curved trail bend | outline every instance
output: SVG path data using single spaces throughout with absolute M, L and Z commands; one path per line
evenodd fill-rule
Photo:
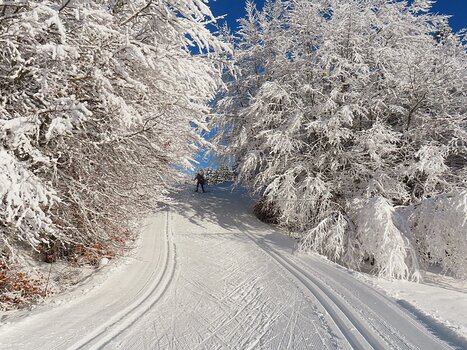
M 25 318 L 0 327 L 0 349 L 133 349 L 137 350 L 168 349 L 443 349 L 467 348 L 463 340 L 448 338 L 443 330 L 426 323 L 422 323 L 392 300 L 354 278 L 344 269 L 335 266 L 318 257 L 295 254 L 295 242 L 255 218 L 250 212 L 250 200 L 240 193 L 231 193 L 229 188 L 218 187 L 205 194 L 183 192 L 174 196 L 177 204 L 147 220 L 136 255 L 114 270 L 103 283 L 70 302 L 34 313 Z

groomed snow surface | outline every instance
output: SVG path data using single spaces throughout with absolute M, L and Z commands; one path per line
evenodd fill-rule
M 117 265 L 111 263 L 70 293 L 55 298 L 25 315 L 3 317 L 0 329 L 0 349 L 48 349 L 321 349 L 467 349 L 466 330 L 467 299 L 465 289 L 444 286 L 382 281 L 349 271 L 317 256 L 296 253 L 296 242 L 277 230 L 257 220 L 250 212 L 251 201 L 239 191 L 233 193 L 229 187 L 214 187 L 207 193 L 193 193 L 191 188 L 174 195 L 178 204 L 172 204 L 145 222 L 139 244 L 133 255 Z M 378 285 L 389 291 L 396 299 L 387 296 L 369 284 Z

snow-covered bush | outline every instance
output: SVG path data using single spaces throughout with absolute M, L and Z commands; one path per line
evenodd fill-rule
M 217 103 L 218 113 L 226 116 L 212 121 L 220 131 L 218 139 L 229 142 L 223 154 L 238 161 L 238 180 L 247 184 L 263 197 L 260 203 L 275 211 L 278 223 L 302 234 L 306 246 L 321 252 L 334 259 L 339 259 L 347 248 L 348 235 L 357 235 L 358 226 L 349 219 L 353 201 L 384 197 L 395 205 L 410 205 L 425 197 L 465 186 L 465 171 L 467 83 L 467 56 L 461 33 L 451 32 L 446 17 L 430 13 L 430 1 L 328 0 L 296 0 L 292 1 L 267 1 L 263 10 L 257 11 L 251 1 L 247 5 L 247 16 L 242 20 L 237 44 L 233 55 L 236 66 L 235 77 L 228 75 L 225 80 L 227 88 Z M 395 242 L 394 253 L 385 257 L 395 259 L 377 267 L 381 275 L 408 277 L 402 265 L 402 243 Z M 386 213 L 367 226 L 385 228 L 389 238 L 399 239 L 390 222 L 383 224 L 381 220 L 390 218 L 389 209 L 376 199 L 370 203 L 380 206 L 370 213 L 378 215 L 379 209 Z
M 348 245 L 344 259 L 350 267 L 358 269 L 362 266 L 364 260 L 367 259 L 371 261 L 373 265 L 373 272 L 380 276 L 388 278 L 409 279 L 418 280 L 420 276 L 417 255 L 413 244 L 413 240 L 409 239 L 410 232 L 405 232 L 396 226 L 396 222 L 400 222 L 402 218 L 396 218 L 396 211 L 392 205 L 383 197 L 378 196 L 370 199 L 361 207 L 357 205 L 353 210 L 356 216 L 354 220 L 356 227 L 355 231 L 348 238 Z
M 344 216 L 340 212 L 336 212 L 333 216 L 323 220 L 317 225 L 304 234 L 300 248 L 303 250 L 309 249 L 321 253 L 330 257 L 335 260 L 339 259 L 345 251 L 345 234 L 348 227 L 348 222 Z
M 214 185 L 222 183 L 228 181 L 233 181 L 234 179 L 234 170 L 230 167 L 224 165 L 220 165 L 219 167 L 213 169 L 211 168 L 206 171 L 206 178 L 207 180 L 210 185 Z
M 0 262 L 0 311 L 4 311 L 26 306 L 31 303 L 36 302 L 47 296 L 47 282 L 43 277 L 39 276 L 34 277 L 25 272 L 23 272 L 9 266 L 2 262 Z
M 463 190 L 444 194 L 432 197 L 424 200 L 419 204 L 415 206 L 409 218 L 411 229 L 415 237 L 419 244 L 418 247 L 423 262 L 427 264 L 439 264 L 443 270 L 461 278 L 467 278 L 467 191 Z
M 205 2 L 196 0 L 132 1 L 57 1 L 8 2 L 0 7 L 0 259 L 8 263 L 15 259 L 15 243 L 22 241 L 38 251 L 54 252 L 61 255 L 72 255 L 75 247 L 111 246 L 124 231 L 132 210 L 154 204 L 167 190 L 166 180 L 179 177 L 175 165 L 189 168 L 192 155 L 204 141 L 197 133 L 197 128 L 204 128 L 209 102 L 214 96 L 220 83 L 221 65 L 218 55 L 229 48 L 210 32 L 207 26 L 215 20 Z

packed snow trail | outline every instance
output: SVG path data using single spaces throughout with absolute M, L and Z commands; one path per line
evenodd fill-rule
M 136 256 L 114 270 L 100 286 L 89 282 L 94 288 L 71 301 L 55 307 L 35 312 L 27 317 L 0 326 L 0 349 L 233 349 L 438 349 L 465 348 L 466 344 L 460 340 L 447 336 L 431 324 L 422 324 L 396 303 L 355 278 L 345 270 L 315 256 L 294 254 L 295 242 L 252 216 L 249 199 L 240 193 L 231 193 L 228 187 L 217 187 L 205 194 L 183 192 L 175 196 L 177 202 L 147 221 Z

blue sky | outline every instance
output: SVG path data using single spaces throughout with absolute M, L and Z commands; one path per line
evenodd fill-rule
M 463 28 L 467 28 L 467 0 L 438 0 L 433 7 L 433 12 L 442 14 L 451 15 L 450 24 L 454 31 L 458 31 Z M 209 5 L 215 16 L 227 15 L 226 19 L 231 29 L 235 30 L 237 26 L 237 19 L 245 15 L 245 0 L 210 0 Z M 265 0 L 256 0 L 257 5 L 260 9 Z

